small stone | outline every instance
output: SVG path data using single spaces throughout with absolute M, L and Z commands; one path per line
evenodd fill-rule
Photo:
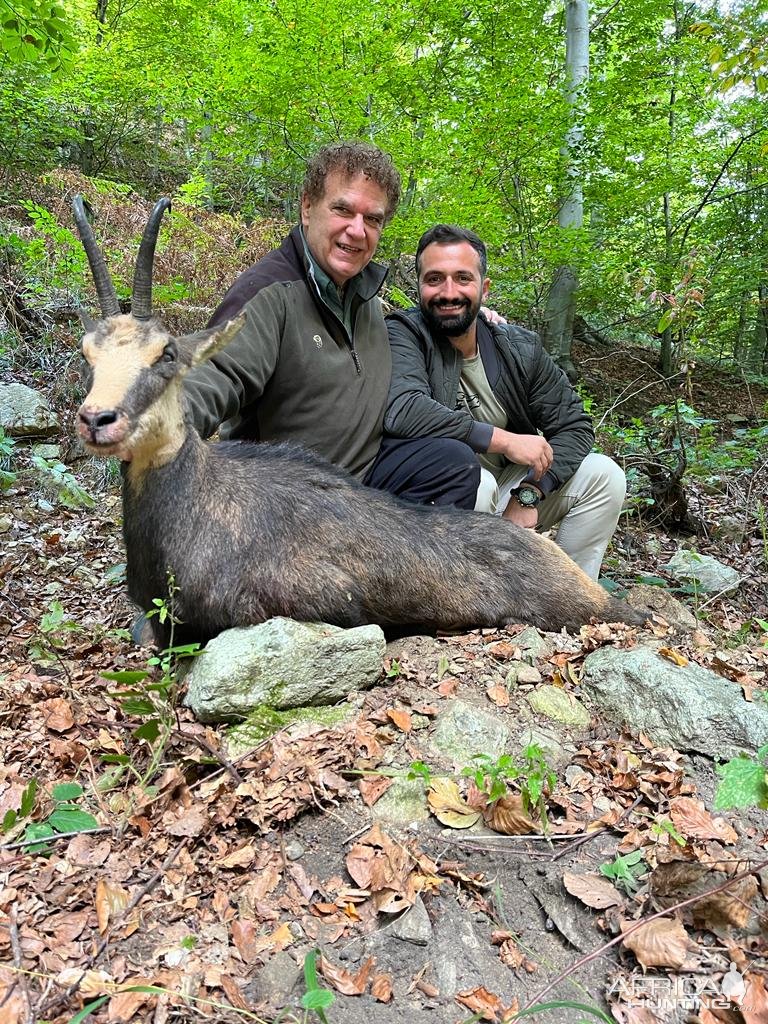
M 287 858 L 292 861 L 300 859 L 306 851 L 304 846 L 297 840 L 292 840 L 285 844 L 285 854 Z
M 432 936 L 432 926 L 421 897 L 417 897 L 413 905 L 391 924 L 387 930 L 390 935 L 403 941 L 411 942 L 416 945 L 426 946 Z
M 0 518 L 0 533 L 5 533 L 10 531 L 12 527 L 13 521 L 11 517 L 3 514 Z
M 533 710 L 563 724 L 578 728 L 588 728 L 590 721 L 590 715 L 581 703 L 566 690 L 552 685 L 544 685 L 538 687 L 530 693 L 525 698 Z
M 411 722 L 412 730 L 417 731 L 428 728 L 430 724 L 430 720 L 427 716 L 416 713 L 411 715 Z
M 463 766 L 469 763 L 475 754 L 483 753 L 494 759 L 498 758 L 505 750 L 509 740 L 509 735 L 504 725 L 498 717 L 464 701 L 453 700 L 448 707 L 438 715 L 431 739 L 431 746 L 437 751 L 452 758 L 454 762 Z
M 542 636 L 535 627 L 527 627 L 513 638 L 514 643 L 522 650 L 524 659 L 531 664 L 538 660 L 547 660 L 554 652 L 554 646 L 548 639 Z
M 515 679 L 514 685 L 534 685 L 540 683 L 542 679 L 541 673 L 533 666 L 522 662 L 510 669 L 509 675 L 514 673 Z
M 376 802 L 371 809 L 372 818 L 407 828 L 411 823 L 425 821 L 430 817 L 424 786 L 421 780 L 410 780 L 402 778 L 395 778 L 392 784 Z
M 40 443 L 32 446 L 31 451 L 32 455 L 48 460 L 59 460 L 61 456 L 61 447 L 57 444 Z
M 665 567 L 680 581 L 693 581 L 700 593 L 714 594 L 729 593 L 738 590 L 741 580 L 740 574 L 731 567 L 723 564 L 713 557 L 699 554 L 698 552 L 680 548 Z

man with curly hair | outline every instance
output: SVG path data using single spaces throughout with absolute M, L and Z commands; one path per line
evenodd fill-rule
M 378 148 L 362 141 L 327 144 L 309 161 L 302 191 L 300 221 L 280 246 L 239 275 L 210 320 L 210 326 L 226 323 L 244 309 L 246 325 L 226 348 L 187 376 L 185 383 L 196 429 L 206 438 L 220 428 L 222 438 L 297 442 L 320 454 L 366 483 L 418 503 L 452 504 L 473 509 L 481 475 L 478 464 L 466 447 L 448 438 L 389 439 L 382 444 L 383 422 L 391 373 L 390 348 L 378 293 L 386 278 L 386 269 L 372 261 L 383 229 L 394 214 L 400 197 L 400 177 L 389 156 Z

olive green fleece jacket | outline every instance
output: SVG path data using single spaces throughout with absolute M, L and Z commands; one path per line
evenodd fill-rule
M 244 309 L 247 322 L 229 345 L 209 361 L 193 370 L 185 380 L 185 390 L 195 428 L 205 438 L 221 427 L 222 438 L 267 441 L 294 441 L 316 452 L 362 479 L 378 453 L 391 373 L 391 356 L 378 293 L 386 275 L 385 268 L 370 263 L 354 282 L 352 337 L 321 299 L 305 258 L 301 233 L 296 227 L 280 246 L 238 277 L 212 318 L 211 325 L 224 324 Z

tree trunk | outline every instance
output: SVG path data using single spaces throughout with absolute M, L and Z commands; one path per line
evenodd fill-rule
M 583 115 L 583 98 L 589 75 L 589 0 L 565 0 L 566 26 L 566 96 L 570 111 L 570 125 L 566 133 L 562 151 L 566 161 L 567 188 L 558 213 L 558 222 L 560 230 L 579 229 L 583 224 L 583 186 L 579 161 L 579 148 L 584 138 Z M 544 345 L 572 380 L 576 373 L 571 356 L 576 291 L 578 287 L 577 269 L 567 264 L 556 268 L 548 295 L 544 312 Z

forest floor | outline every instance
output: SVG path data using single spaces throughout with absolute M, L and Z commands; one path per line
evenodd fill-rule
M 19 479 L 2 499 L 0 715 L 0 1023 L 80 1022 L 87 1007 L 92 1021 L 301 1021 L 328 1018 L 329 1023 L 505 1021 L 533 1002 L 569 1001 L 609 1010 L 620 1024 L 689 1021 L 752 1024 L 768 1019 L 768 873 L 742 887 L 734 875 L 768 858 L 768 814 L 759 811 L 710 813 L 717 779 L 712 763 L 627 735 L 595 716 L 584 730 L 559 733 L 558 783 L 547 799 L 550 838 L 455 826 L 450 795 L 427 806 L 420 781 L 405 778 L 415 761 L 465 787 L 472 784 L 430 746 L 436 716 L 457 701 L 522 731 L 532 725 L 519 714 L 526 685 L 510 691 L 504 685 L 509 667 L 524 658 L 515 633 L 485 630 L 463 636 L 407 638 L 391 643 L 381 684 L 365 694 L 350 694 L 347 716 L 337 727 L 303 726 L 282 732 L 236 760 L 225 755 L 224 731 L 201 725 L 181 706 L 159 718 L 170 731 L 162 751 L 147 725 L 148 711 L 126 703 L 102 672 L 147 669 L 153 651 L 134 647 L 126 633 L 135 615 L 125 596 L 118 479 L 69 443 L 78 384 L 75 360 L 56 347 L 0 371 L 0 381 L 21 380 L 51 395 L 62 420 L 61 457 L 95 501 L 92 508 L 66 508 L 55 485 L 42 486 L 23 444 L 13 454 Z M 663 567 L 682 544 L 736 567 L 744 579 L 737 594 L 706 601 L 687 598 L 699 621 L 697 630 L 672 637 L 658 621 L 651 629 L 585 627 L 578 638 L 556 635 L 534 664 L 541 677 L 577 694 L 583 657 L 600 645 L 632 646 L 647 634 L 670 645 L 679 657 L 713 669 L 755 701 L 764 700 L 768 647 L 759 619 L 768 620 L 768 541 L 753 508 L 768 491 L 768 465 L 758 462 L 749 470 L 734 466 L 684 479 L 688 509 L 699 535 L 678 536 L 653 519 L 654 507 L 638 501 L 618 531 L 606 566 L 619 586 L 649 575 L 675 585 Z M 576 353 L 595 407 L 640 416 L 671 397 L 645 348 L 581 349 Z M 765 420 L 768 390 L 701 363 L 679 379 L 678 396 L 712 421 L 706 454 L 718 453 L 736 429 Z M 622 928 L 655 910 L 647 880 L 653 868 L 672 862 L 689 866 L 699 888 L 670 888 L 673 901 L 732 880 L 727 913 L 711 896 L 705 913 L 668 918 L 631 952 L 617 940 Z M 731 962 L 747 979 L 747 1002 L 704 1007 L 691 993 L 719 989 Z M 531 1017 L 537 1021 L 595 1020 L 589 1011 L 561 1007 Z M 29 825 L 46 825 L 59 834 L 41 848 L 30 843 Z M 623 888 L 599 871 L 627 854 Z M 384 814 L 376 809 L 398 787 L 407 807 Z M 631 871 L 633 850 L 643 851 L 639 869 Z M 96 821 L 82 833 L 83 811 Z M 53 789 L 76 782 L 83 791 Z

